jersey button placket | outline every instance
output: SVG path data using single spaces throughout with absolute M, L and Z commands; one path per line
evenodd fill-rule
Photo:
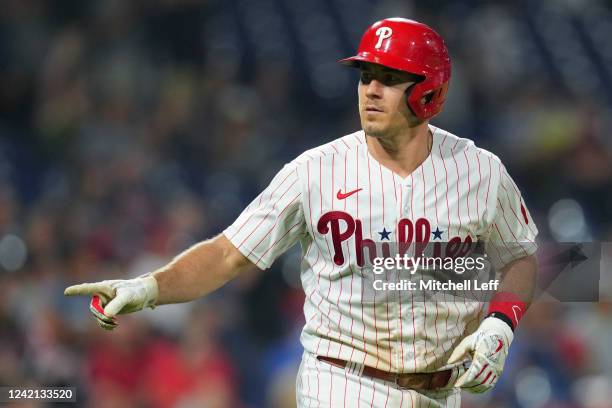
M 410 197 L 412 185 L 411 186 L 410 182 L 405 182 L 404 185 L 404 195 L 403 199 L 404 203 L 404 209 L 403 207 L 404 213 L 404 217 L 408 217 L 408 212 L 410 209 Z

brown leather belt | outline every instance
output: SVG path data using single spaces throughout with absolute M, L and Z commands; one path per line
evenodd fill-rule
M 422 390 L 431 390 L 445 387 L 448 383 L 452 374 L 452 369 L 430 373 L 413 373 L 399 374 L 388 372 L 364 365 L 362 374 L 368 376 L 386 381 L 393 382 L 402 388 Z M 325 356 L 317 356 L 318 360 L 323 361 L 340 368 L 344 369 L 349 363 L 343 360 Z

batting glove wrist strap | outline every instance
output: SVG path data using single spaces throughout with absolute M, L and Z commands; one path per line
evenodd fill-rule
M 499 319 L 506 323 L 511 329 L 514 333 L 514 326 L 512 320 L 508 316 L 503 313 L 499 312 L 493 312 L 486 316 L 487 317 L 491 317 Z

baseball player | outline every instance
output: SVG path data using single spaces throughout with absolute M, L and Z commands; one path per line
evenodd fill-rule
M 339 62 L 360 69 L 358 93 L 361 130 L 307 151 L 283 167 L 262 192 L 222 234 L 188 249 L 163 268 L 135 279 L 80 284 L 66 288 L 65 295 L 93 295 L 90 309 L 101 327 L 111 330 L 117 326 L 116 315 L 165 304 L 190 301 L 215 290 L 252 266 L 267 270 L 276 258 L 299 241 L 302 249 L 301 278 L 306 297 L 304 308 L 306 322 L 300 339 L 305 349 L 296 384 L 298 407 L 433 407 L 460 406 L 460 390 L 479 393 L 491 389 L 500 377 L 515 329 L 532 298 L 537 265 L 534 256 L 537 230 L 510 175 L 496 156 L 428 122 L 443 109 L 450 78 L 451 62 L 444 41 L 432 28 L 412 20 L 393 18 L 378 21 L 366 30 L 356 55 Z M 485 242 L 490 261 L 501 272 L 499 286 L 485 310 L 483 302 L 439 302 L 418 300 L 409 292 L 400 292 L 396 298 L 365 299 L 367 260 L 380 255 L 380 244 L 395 242 L 403 244 L 447 242 L 450 249 L 478 241 Z

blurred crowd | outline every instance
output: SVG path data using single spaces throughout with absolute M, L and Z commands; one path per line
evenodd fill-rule
M 285 163 L 305 150 L 358 129 L 356 74 L 336 64 L 336 60 L 355 51 L 362 31 L 377 18 L 398 15 L 427 22 L 447 38 L 453 61 L 453 75 L 446 109 L 433 123 L 498 154 L 516 181 L 540 230 L 540 240 L 602 242 L 604 258 L 612 253 L 604 244 L 612 239 L 612 139 L 608 134 L 612 116 L 612 8 L 603 1 L 443 1 L 435 2 L 319 0 L 216 1 L 174 0 L 143 1 L 5 0 L 0 17 L 0 385 L 75 386 L 80 407 L 294 407 L 294 381 L 301 354 L 299 335 L 303 320 L 298 254 L 291 250 L 268 271 L 247 274 L 202 301 L 164 307 L 119 319 L 120 327 L 112 333 L 102 332 L 88 316 L 88 299 L 64 299 L 62 289 L 73 283 L 135 276 L 159 267 L 188 246 L 224 230 Z M 612 407 L 612 312 L 606 292 L 599 303 L 543 303 L 534 305 L 520 330 L 502 380 L 491 394 L 463 399 L 465 407 Z

